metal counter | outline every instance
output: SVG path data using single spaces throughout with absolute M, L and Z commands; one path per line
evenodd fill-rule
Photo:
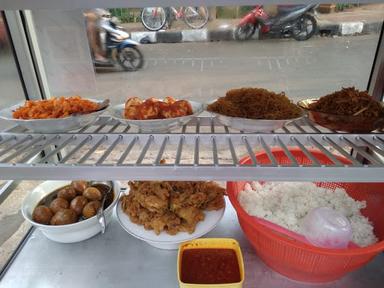
M 0 288 L 38 288 L 59 287 L 84 288 L 88 287 L 99 288 L 112 287 L 116 288 L 123 287 L 167 288 L 178 287 L 176 271 L 177 251 L 160 250 L 132 237 L 120 227 L 115 218 L 107 228 L 106 234 L 96 236 L 86 241 L 72 244 L 61 244 L 50 241 L 38 230 L 34 231 L 0 282 Z M 288 279 L 273 271 L 263 264 L 245 238 L 238 223 L 236 214 L 228 201 L 224 217 L 217 227 L 205 237 L 231 237 L 237 239 L 241 246 L 244 258 L 246 279 L 243 287 L 255 287 L 259 288 L 270 287 L 299 288 L 306 287 L 339 288 L 343 287 L 354 288 L 368 288 L 383 287 L 384 273 L 384 254 L 378 256 L 366 266 L 335 282 L 319 285 L 299 283 Z

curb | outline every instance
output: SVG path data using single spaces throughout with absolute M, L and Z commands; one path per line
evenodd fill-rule
M 191 30 L 173 31 L 141 32 L 132 32 L 131 35 L 132 40 L 136 41 L 143 44 L 152 43 L 171 43 L 194 42 L 226 41 L 231 41 L 235 40 L 234 33 L 234 28 L 228 28 L 224 29 L 217 29 L 211 30 L 205 29 Z M 381 22 L 365 22 L 361 21 L 336 23 L 327 21 L 318 21 L 318 34 L 331 36 L 335 35 L 340 36 L 344 36 L 376 33 L 380 33 L 382 24 Z M 251 38 L 253 39 L 257 39 L 257 35 Z

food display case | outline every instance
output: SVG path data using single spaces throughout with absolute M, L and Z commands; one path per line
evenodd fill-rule
M 253 132 L 234 129 L 206 111 L 168 131 L 143 131 L 140 126 L 130 125 L 107 112 L 95 116 L 96 120 L 66 132 L 55 131 L 37 132 L 11 121 L 6 122 L 0 134 L 0 178 L 6 181 L 1 189 L 0 200 L 4 201 L 12 192 L 15 183 L 25 180 L 106 180 L 121 181 L 125 188 L 127 180 L 144 181 L 249 181 L 294 181 L 350 183 L 383 183 L 384 163 L 384 134 L 382 128 L 367 133 L 334 131 L 316 124 L 307 115 L 286 123 L 273 131 Z M 229 35 L 222 24 L 204 32 L 211 37 L 211 42 L 181 43 L 184 55 L 168 57 L 165 52 L 156 58 L 150 55 L 158 46 L 165 50 L 169 39 L 160 44 L 145 44 L 143 71 L 153 66 L 157 78 L 147 82 L 136 72 L 119 72 L 118 81 L 132 82 L 132 92 L 116 88 L 119 84 L 104 72 L 106 91 L 96 85 L 100 78 L 95 78 L 88 44 L 81 41 L 87 37 L 82 11 L 95 7 L 118 8 L 142 8 L 150 6 L 199 5 L 226 7 L 232 5 L 254 5 L 253 1 L 92 1 L 88 0 L 74 1 L 15 1 L 1 0 L 0 7 L 11 43 L 11 53 L 14 57 L 23 92 L 28 100 L 48 99 L 58 93 L 69 95 L 82 91 L 90 99 L 96 86 L 99 92 L 98 100 L 109 98 L 116 104 L 124 100 L 114 101 L 114 90 L 128 98 L 147 88 L 146 96 L 158 90 L 163 98 L 172 90 L 179 99 L 185 94 L 189 100 L 195 100 L 193 95 L 198 95 L 204 107 L 234 83 L 250 86 L 262 85 L 257 77 L 264 78 L 256 72 L 263 67 L 270 70 L 265 85 L 276 91 L 297 83 L 299 92 L 293 88 L 287 94 L 307 95 L 316 81 L 324 81 L 321 60 L 313 62 L 311 39 L 297 44 L 298 49 L 290 47 L 292 39 L 269 40 L 284 41 L 285 47 L 277 55 L 253 56 L 247 52 L 240 58 L 239 66 L 251 59 L 255 69 L 254 80 L 240 81 L 241 69 L 233 68 L 236 75 L 227 83 L 215 83 L 215 78 L 208 79 L 214 87 L 224 87 L 216 91 L 198 90 L 188 91 L 194 84 L 170 88 L 161 83 L 168 74 L 167 65 L 182 65 L 174 82 L 187 81 L 192 76 L 184 71 L 185 63 L 196 72 L 194 76 L 204 85 L 205 69 L 217 69 L 217 80 L 221 69 L 231 70 L 232 56 L 220 57 L 227 50 L 212 40 L 220 34 L 224 39 Z M 115 213 L 105 232 L 83 242 L 62 244 L 48 240 L 38 228 L 31 227 L 0 272 L 0 287 L 177 287 L 177 251 L 157 249 L 133 237 L 121 228 Z M 364 266 L 331 283 L 309 284 L 292 280 L 272 270 L 258 257 L 239 224 L 236 211 L 226 196 L 226 208 L 223 217 L 216 227 L 203 237 L 237 239 L 243 254 L 245 274 L 244 287 L 381 287 L 384 276 L 382 252 Z M 348 67 L 364 79 L 361 90 L 367 90 L 374 99 L 382 101 L 384 90 L 384 46 L 381 28 L 374 41 L 369 69 L 356 67 L 360 62 L 348 63 Z M 291 71 L 290 64 L 304 61 L 301 67 L 319 78 L 304 81 L 271 78 L 276 68 L 282 76 Z M 360 85 L 359 80 L 344 79 L 330 83 L 322 94 L 341 89 L 341 85 Z M 250 43 L 235 42 L 222 42 L 238 54 L 248 50 Z M 170 37 L 178 37 L 176 32 L 161 31 L 139 37 Z M 216 43 L 212 50 L 217 49 L 217 55 L 204 56 L 205 48 L 210 43 Z M 339 45 L 350 45 L 358 57 L 367 51 L 358 51 L 352 39 Z M 326 49 L 332 61 L 339 61 L 331 49 L 320 43 L 320 49 Z M 180 35 L 189 39 L 197 30 L 184 29 Z M 279 1 L 261 1 L 257 4 L 278 4 Z M 287 156 L 283 162 L 278 156 L 279 150 Z M 292 57 L 285 55 L 288 49 L 295 51 Z M 258 39 L 252 49 L 257 49 L 262 40 Z M 327 36 L 328 41 L 345 41 Z M 15 99 L 9 104 L 15 104 L 23 99 Z M 306 161 L 298 160 L 297 155 L 304 157 Z M 223 61 L 230 64 L 222 69 Z M 306 1 L 289 1 L 301 4 Z M 2 104 L 2 109 L 12 105 Z M 244 68 L 243 74 L 251 72 Z M 189 56 L 194 51 L 198 56 Z M 161 64 L 164 68 L 156 71 Z

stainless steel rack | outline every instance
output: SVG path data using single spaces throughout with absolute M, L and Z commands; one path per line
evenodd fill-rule
M 17 127 L 0 134 L 0 174 L 2 179 L 46 179 L 57 180 L 80 179 L 109 179 L 118 180 L 125 179 L 148 180 L 204 180 L 208 179 L 223 180 L 259 180 L 279 180 L 369 182 L 381 181 L 384 170 L 384 134 L 380 133 L 362 134 L 342 134 L 312 125 L 306 118 L 291 123 L 282 129 L 269 133 L 245 133 L 231 129 L 220 124 L 210 117 L 199 117 L 178 130 L 165 134 L 144 134 L 134 128 L 122 124 L 108 117 L 101 117 L 96 123 L 73 133 L 59 134 L 37 134 L 28 132 Z M 276 149 L 283 152 L 285 161 L 280 161 L 275 153 Z M 296 161 L 296 153 L 305 159 L 304 163 Z M 251 162 L 244 164 L 239 160 L 248 156 Z M 322 153 L 326 160 L 318 158 L 315 153 Z M 254 153 L 266 155 L 262 159 Z

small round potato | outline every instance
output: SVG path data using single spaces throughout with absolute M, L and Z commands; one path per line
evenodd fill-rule
M 56 198 L 50 203 L 49 207 L 54 214 L 56 214 L 59 210 L 64 209 L 70 208 L 69 207 L 69 203 L 66 199 L 62 198 Z
M 44 224 L 48 225 L 49 224 L 52 217 L 53 217 L 53 213 L 52 212 L 48 207 L 43 205 L 38 205 L 34 210 L 32 216 L 33 221 L 38 222 L 36 223 Z
M 71 201 L 70 206 L 70 208 L 76 212 L 79 216 L 81 215 L 84 207 L 88 202 L 87 198 L 83 196 L 77 196 Z
M 97 200 L 101 200 L 102 198 L 102 194 L 100 190 L 94 187 L 87 187 L 83 193 L 83 197 L 84 196 L 91 201 Z
M 74 210 L 70 209 L 61 209 L 53 216 L 50 222 L 51 225 L 62 225 L 71 224 L 77 222 L 78 218 L 76 213 Z
M 82 212 L 83 216 L 86 218 L 90 218 L 96 215 L 97 214 L 97 210 L 101 207 L 101 205 L 100 201 L 94 200 L 96 201 L 92 201 L 86 204 Z
M 88 186 L 88 182 L 83 180 L 79 180 L 77 181 L 72 181 L 71 186 L 72 184 L 72 186 L 80 196 Z
M 67 201 L 71 201 L 73 199 L 77 196 L 77 194 L 75 190 L 72 186 L 67 186 L 61 189 L 60 189 L 57 195 L 58 198 L 63 198 L 67 200 Z

